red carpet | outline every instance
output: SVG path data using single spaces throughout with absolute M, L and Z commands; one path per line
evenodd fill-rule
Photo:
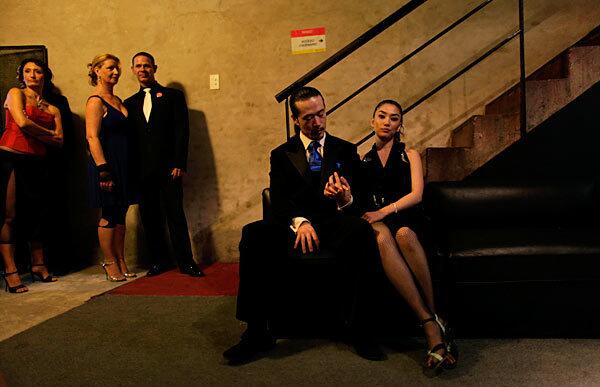
M 114 289 L 108 293 L 115 295 L 172 296 L 233 296 L 237 294 L 239 280 L 237 263 L 215 263 L 207 267 L 203 267 L 202 269 L 206 275 L 205 277 L 197 278 L 182 274 L 176 269 L 166 272 L 158 276 L 141 278 Z

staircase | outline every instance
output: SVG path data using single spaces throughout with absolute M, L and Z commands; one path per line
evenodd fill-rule
M 426 181 L 453 181 L 462 180 L 512 144 L 521 138 L 519 114 L 520 91 L 518 84 L 485 106 L 484 114 L 472 116 L 452 132 L 449 147 L 426 148 L 424 157 L 426 172 L 425 177 Z M 556 57 L 527 78 L 526 86 L 527 100 L 527 128 L 528 132 L 580 95 L 600 80 L 600 29 L 598 28 L 579 42 Z

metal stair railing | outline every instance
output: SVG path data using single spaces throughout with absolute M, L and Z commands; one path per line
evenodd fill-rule
M 275 97 L 278 102 L 285 101 L 286 131 L 288 140 L 290 137 L 289 96 L 294 92 L 308 83 L 335 65 L 372 39 L 409 14 L 428 0 L 412 0 L 327 59 L 281 91 Z M 404 115 L 435 94 L 457 78 L 465 73 L 517 36 L 519 36 L 520 98 L 520 132 L 522 137 L 526 135 L 526 96 L 525 73 L 524 22 L 524 0 L 518 0 L 519 28 L 500 41 L 491 48 L 425 94 L 404 110 Z M 494 0 L 485 0 L 430 39 L 418 47 L 352 93 L 326 112 L 331 114 L 356 96 L 426 48 L 490 4 Z M 361 145 L 375 134 L 371 132 L 355 144 Z

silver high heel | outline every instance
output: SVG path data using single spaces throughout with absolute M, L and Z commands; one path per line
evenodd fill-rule
M 126 278 L 121 278 L 109 275 L 107 270 L 106 267 L 111 265 L 115 264 L 115 261 L 111 261 L 113 262 L 103 262 L 101 265 L 104 270 L 106 275 L 106 279 L 111 282 L 121 282 L 126 281 Z
M 138 274 L 127 271 L 126 272 L 122 272 L 122 273 L 127 279 L 132 278 L 137 278 L 137 275 Z M 125 263 L 125 262 L 124 258 L 123 260 L 118 260 L 119 262 L 119 267 L 121 270 L 121 262 Z

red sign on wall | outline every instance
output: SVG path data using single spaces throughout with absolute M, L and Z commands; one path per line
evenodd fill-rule
M 319 28 L 314 28 L 295 30 L 291 30 L 291 44 L 292 54 L 301 54 L 318 52 L 322 52 L 326 51 L 326 44 L 325 37 L 326 35 L 324 27 L 317 27 Z

